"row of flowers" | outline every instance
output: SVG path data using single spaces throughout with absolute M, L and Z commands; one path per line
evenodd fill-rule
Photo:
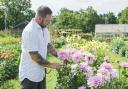
M 74 79 L 76 76 L 80 76 L 82 74 L 86 76 L 84 77 L 79 81 L 85 81 L 85 84 L 84 82 L 80 84 L 79 83 L 76 89 L 83 89 L 87 88 L 91 87 L 89 88 L 94 88 L 99 89 L 97 88 L 103 87 L 107 85 L 113 81 L 114 80 L 118 80 L 120 76 L 119 75 L 119 71 L 112 66 L 113 65 L 108 62 L 108 59 L 109 61 L 108 57 L 104 57 L 104 60 L 102 64 L 97 64 L 96 62 L 100 61 L 101 60 L 97 60 L 97 59 L 93 54 L 86 52 L 85 52 L 82 50 L 78 50 L 74 48 L 70 48 L 72 49 L 66 49 L 59 52 L 58 55 L 59 59 L 66 61 L 67 61 L 69 62 L 63 65 L 68 67 L 64 67 L 64 70 L 63 68 L 64 75 L 62 77 L 66 76 L 70 76 L 70 80 Z M 121 62 L 120 61 L 119 66 L 124 68 L 128 68 L 128 63 L 126 62 Z M 68 71 L 69 71 L 69 73 L 65 72 Z M 76 79 L 79 80 L 79 77 Z M 95 67 L 98 66 L 100 67 Z M 63 71 L 58 71 L 61 72 Z M 71 87 L 69 88 L 71 89 Z
M 14 57 L 14 53 L 13 53 L 9 51 L 2 51 L 1 49 L 0 53 L 0 57 L 1 61 L 3 59 L 8 59 Z

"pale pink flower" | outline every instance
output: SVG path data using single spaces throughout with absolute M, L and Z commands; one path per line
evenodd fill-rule
M 77 89 L 85 89 L 85 87 L 83 86 L 81 86 Z
M 87 77 L 91 77 L 93 74 L 91 67 L 87 65 L 89 64 L 85 63 L 80 63 L 80 69 L 85 73 Z
M 89 53 L 85 55 L 85 60 L 88 64 L 92 64 L 96 59 L 95 60 L 95 56 L 90 53 Z
M 103 63 L 97 72 L 98 72 L 99 75 L 100 73 L 105 81 L 109 81 L 114 78 L 118 78 L 118 73 L 116 69 L 113 69 L 113 66 L 109 63 Z
M 120 65 L 122 68 L 128 68 L 128 62 L 121 62 Z
M 107 69 L 109 71 L 110 71 L 114 68 L 113 67 L 110 63 L 104 63 L 99 67 Z
M 70 51 L 68 50 L 63 50 L 58 53 L 58 58 L 64 60 L 68 60 L 70 55 Z
M 114 78 L 119 78 L 119 75 L 116 69 L 111 69 L 113 70 L 110 72 L 112 80 Z
M 90 77 L 87 81 L 88 86 L 91 87 L 95 87 L 96 88 L 102 85 L 103 83 L 102 76 L 95 75 L 97 76 Z
M 80 51 L 78 51 L 74 53 L 72 57 L 72 61 L 77 62 L 81 61 L 81 60 L 83 57 L 83 53 Z

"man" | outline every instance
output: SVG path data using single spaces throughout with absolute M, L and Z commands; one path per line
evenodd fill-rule
M 50 62 L 46 60 L 47 52 L 47 50 L 53 55 L 56 57 L 57 57 L 57 53 L 53 46 L 50 43 L 50 36 L 48 31 L 47 26 L 50 22 L 52 17 L 52 13 L 51 9 L 46 6 L 40 6 L 37 10 L 37 12 L 35 16 L 31 21 L 25 28 L 23 31 L 22 36 L 22 47 L 21 60 L 19 70 L 19 78 L 21 82 L 21 88 L 24 89 L 46 89 L 45 80 L 45 67 L 53 68 L 56 69 L 61 68 L 62 65 L 57 63 L 50 63 Z

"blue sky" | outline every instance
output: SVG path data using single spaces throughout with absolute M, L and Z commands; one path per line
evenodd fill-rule
M 32 8 L 35 12 L 37 8 L 37 7 L 41 5 L 45 5 L 50 7 L 52 9 L 53 13 L 53 15 L 57 15 L 58 14 L 60 9 L 62 8 L 66 8 L 71 10 L 78 11 L 81 9 L 85 9 L 89 6 L 91 6 L 96 10 L 98 14 L 104 14 L 102 13 L 112 12 L 116 15 L 122 10 L 126 7 L 128 6 L 128 0 L 31 0 L 32 6 Z

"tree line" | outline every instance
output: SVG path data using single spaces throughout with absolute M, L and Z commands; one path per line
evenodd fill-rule
M 82 29 L 83 32 L 88 32 L 86 33 L 93 32 L 94 32 L 95 26 L 95 24 L 128 24 L 128 7 L 127 7 L 123 10 L 120 12 L 119 12 L 117 16 L 112 12 L 109 12 L 105 14 L 98 14 L 96 10 L 94 10 L 92 6 L 89 6 L 86 10 L 82 9 L 78 11 L 75 11 L 64 8 L 62 9 L 61 10 L 59 15 L 54 17 L 52 25 L 56 28 L 61 29 Z
M 60 10 L 60 14 L 56 16 L 53 16 L 53 18 L 51 26 L 57 29 L 82 29 L 83 32 L 94 32 L 95 26 L 95 24 L 128 24 L 128 7 L 124 8 L 121 12 L 119 12 L 117 16 L 112 12 L 109 12 L 105 14 L 98 14 L 96 10 L 94 10 L 92 6 L 90 6 L 86 9 L 82 9 L 78 11 L 68 10 L 70 9 L 63 8 Z M 19 23 L 26 21 L 29 21 L 34 17 L 35 13 L 32 9 L 31 11 L 31 0 L 0 0 L 0 29 L 4 29 L 5 27 L 5 18 L 7 23 L 7 28 L 11 28 L 18 24 Z

